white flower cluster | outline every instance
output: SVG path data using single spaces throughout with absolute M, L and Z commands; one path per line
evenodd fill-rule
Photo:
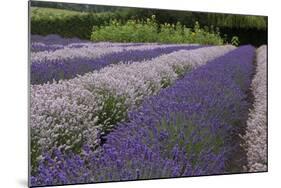
M 54 50 L 56 51 L 48 51 L 32 52 L 31 55 L 31 63 L 36 61 L 37 62 L 46 62 L 47 59 L 48 61 L 55 60 L 68 59 L 79 58 L 85 58 L 94 59 L 102 56 L 108 54 L 116 52 L 121 52 L 125 50 L 150 50 L 160 48 L 164 48 L 168 47 L 175 46 L 175 44 L 171 44 L 163 45 L 154 44 L 146 45 L 148 44 L 134 46 L 132 45 L 127 46 L 119 44 L 102 42 L 104 43 L 82 43 L 70 44 L 63 47 L 65 48 Z M 73 48 L 72 47 L 76 45 L 82 46 L 78 48 Z M 181 45 L 183 46 L 188 46 L 186 45 Z M 60 45 L 56 45 L 57 47 Z
M 70 48 L 81 47 L 95 46 L 100 47 L 115 47 L 119 46 L 121 47 L 134 46 L 137 44 L 135 43 L 120 43 L 102 42 L 95 43 L 89 42 L 75 42 L 64 45 L 62 44 L 46 44 L 43 42 L 35 42 L 31 41 L 31 45 L 37 46 L 39 47 L 43 47 L 48 48 L 46 47 L 55 48 L 62 48 L 66 47 Z M 154 43 L 139 43 L 139 45 L 151 45 Z
M 136 62 L 128 64 L 121 63 L 103 68 L 99 71 L 94 71 L 70 80 L 65 80 L 57 82 L 31 86 L 31 138 L 38 144 L 37 149 L 49 149 L 55 146 L 59 148 L 69 149 L 74 148 L 82 142 L 96 147 L 100 142 L 99 138 L 102 129 L 112 114 L 115 114 L 122 106 L 126 106 L 126 110 L 133 107 L 138 104 L 147 96 L 157 93 L 166 83 L 170 84 L 179 77 L 177 70 L 185 71 L 188 69 L 193 69 L 236 48 L 232 46 L 215 46 L 213 47 L 207 47 L 194 50 L 182 50 L 160 56 L 148 61 Z M 104 95 L 112 94 L 116 98 L 121 97 L 125 98 L 123 102 L 117 102 L 110 108 L 113 108 L 110 115 L 103 111 L 105 103 L 105 99 Z M 108 118 L 102 122 L 99 122 L 99 116 L 104 116 Z M 112 125 L 106 125 L 111 128 Z
M 264 46 L 259 47 L 256 52 L 257 56 L 256 61 L 257 62 L 256 73 L 252 81 L 251 88 L 254 98 L 253 109 L 250 110 L 249 117 L 247 121 L 247 126 L 246 133 L 244 137 L 245 141 L 245 148 L 247 152 L 248 164 L 247 170 L 251 172 L 263 171 L 267 171 L 267 46 L 263 45 Z
M 65 45 L 57 44 L 47 45 L 47 44 L 40 42 L 32 42 L 31 40 L 31 45 L 34 45 L 44 47 L 49 47 L 47 46 L 52 47 L 56 47 L 63 48 L 64 46 Z

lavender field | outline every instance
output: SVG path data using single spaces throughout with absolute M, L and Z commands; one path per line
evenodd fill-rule
M 267 171 L 267 45 L 256 47 L 249 45 L 236 46 L 230 45 L 209 45 L 189 44 L 94 42 L 72 38 L 63 38 L 57 35 L 32 35 L 30 50 L 30 145 L 31 186 L 37 186 L 118 181 L 207 175 Z

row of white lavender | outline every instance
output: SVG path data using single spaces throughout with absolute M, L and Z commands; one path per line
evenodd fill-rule
M 100 56 L 116 52 L 120 52 L 126 50 L 150 50 L 159 48 L 163 48 L 175 46 L 190 46 L 190 45 L 194 46 L 198 44 L 169 44 L 161 45 L 154 43 L 148 45 L 146 44 L 136 45 L 138 46 L 130 45 L 121 45 L 118 43 L 77 43 L 78 48 L 73 48 L 74 44 L 67 45 L 60 49 L 58 49 L 54 51 L 47 51 L 31 52 L 31 63 L 36 62 L 46 62 L 46 60 L 57 60 L 64 59 L 83 58 L 87 58 L 92 59 L 100 57 Z
M 256 60 L 257 64 L 256 73 L 252 81 L 251 87 L 254 98 L 253 108 L 254 109 L 250 110 L 249 117 L 247 122 L 247 126 L 246 133 L 244 137 L 245 143 L 245 148 L 247 152 L 247 156 L 248 160 L 247 170 L 251 172 L 262 171 L 267 171 L 267 79 L 267 46 L 264 45 L 258 48 L 256 52 L 257 56 Z
M 93 44 L 92 42 L 75 42 L 64 45 L 60 44 L 46 44 L 43 42 L 35 42 L 31 41 L 31 45 L 35 45 L 41 47 L 46 47 L 63 48 L 67 46 L 68 47 L 76 47 L 80 46 L 80 47 L 84 46 L 88 46 Z M 116 43 L 108 42 L 98 42 L 94 44 L 96 45 L 97 46 L 109 46 L 107 47 L 114 46 L 130 46 L 147 45 L 151 45 L 156 44 L 158 43 L 120 43 L 114 42 Z
M 94 147 L 100 145 L 100 136 L 103 132 L 111 129 L 111 126 L 123 120 L 129 109 L 134 107 L 140 103 L 146 96 L 156 94 L 161 88 L 173 83 L 180 75 L 188 70 L 193 69 L 236 48 L 227 44 L 227 46 L 221 46 L 207 47 L 194 50 L 182 50 L 160 56 L 149 61 L 137 62 L 130 64 L 118 64 L 106 67 L 99 71 L 95 71 L 75 78 L 70 80 L 62 80 L 56 83 L 39 85 L 31 85 L 31 123 L 31 128 L 32 154 L 36 155 L 36 160 L 40 159 L 40 153 L 53 147 L 66 150 L 70 149 L 75 150 L 80 147 L 85 143 Z
M 136 46 L 145 45 L 152 45 L 156 43 L 120 43 L 102 42 L 95 43 L 89 42 L 75 42 L 67 44 L 46 44 L 42 42 L 33 42 L 31 38 L 31 51 L 32 53 L 41 52 L 46 51 L 44 52 L 53 51 L 67 47 L 70 48 L 76 48 L 81 47 L 94 46 L 92 45 L 99 47 L 97 46 L 111 47 L 115 46 L 116 48 L 117 46 L 122 47 Z

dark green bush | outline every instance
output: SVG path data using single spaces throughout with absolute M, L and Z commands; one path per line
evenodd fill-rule
M 60 35 L 64 37 L 77 37 L 83 39 L 89 39 L 91 34 L 93 25 L 97 26 L 106 25 L 108 24 L 110 20 L 114 18 L 119 19 L 124 15 L 116 13 L 115 14 L 111 13 L 92 13 L 69 11 L 62 10 L 56 9 L 36 8 L 32 9 L 31 18 L 31 34 L 37 34 L 41 35 L 56 34 Z

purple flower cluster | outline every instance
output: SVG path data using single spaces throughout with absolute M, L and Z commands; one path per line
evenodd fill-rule
M 47 45 L 65 45 L 73 43 L 84 43 L 89 41 L 79 39 L 77 38 L 65 38 L 61 37 L 58 35 L 53 34 L 51 35 L 44 36 L 38 35 L 31 35 L 30 39 L 31 39 L 32 42 L 36 42 L 43 43 Z
M 46 51 L 51 52 L 59 49 L 63 49 L 66 45 L 72 48 L 79 48 L 87 45 L 96 44 L 100 45 L 102 44 L 110 46 L 115 46 L 113 45 L 119 46 L 119 45 L 124 47 L 135 46 L 139 46 L 147 44 L 148 43 L 109 43 L 105 42 L 101 43 L 93 43 L 89 41 L 76 38 L 63 38 L 58 35 L 49 35 L 45 36 L 35 35 L 31 35 L 31 52 L 39 52 Z
M 57 149 L 54 149 L 51 154 L 46 154 L 43 159 L 39 165 L 38 169 L 40 172 L 40 180 L 36 177 L 31 177 L 31 185 L 33 186 L 44 185 L 56 185 L 63 184 L 89 182 L 89 170 L 86 168 L 85 157 L 73 154 L 74 153 L 69 153 L 66 159 L 65 154 L 62 153 L 62 152 Z
M 46 45 L 42 43 L 31 43 L 31 52 L 35 52 L 46 51 L 51 52 L 59 49 L 63 49 L 63 46 L 57 45 Z
M 215 174 L 225 172 L 227 159 L 233 153 L 232 149 L 236 143 L 232 143 L 230 137 L 247 119 L 248 104 L 245 93 L 250 86 L 253 70 L 254 48 L 250 46 L 245 46 L 238 49 L 207 64 L 185 76 L 182 80 L 177 81 L 173 86 L 164 90 L 160 91 L 159 95 L 152 97 L 143 103 L 142 107 L 130 113 L 128 122 L 119 124 L 117 129 L 106 137 L 106 143 L 103 148 L 104 152 L 103 158 L 106 158 L 103 168 L 111 168 L 110 173 L 115 171 L 111 164 L 114 160 L 110 161 L 111 155 L 116 155 L 121 160 L 131 148 L 133 151 L 137 145 L 143 145 L 149 147 L 163 158 L 175 161 L 177 164 L 175 171 L 179 169 L 178 175 L 192 175 Z M 147 160 L 139 153 L 134 154 L 139 157 L 139 162 Z M 121 176 L 111 180 L 123 180 Z M 95 170 L 96 175 L 103 173 Z M 145 176 L 141 178 L 152 178 L 149 176 Z M 111 152 L 117 150 L 117 154 Z M 181 166 L 180 170 L 177 166 Z
M 45 46 L 60 45 L 68 45 L 73 43 L 77 44 L 81 43 L 81 45 L 85 44 L 86 43 L 93 43 L 90 41 L 86 40 L 82 40 L 78 38 L 64 38 L 60 36 L 55 34 L 51 34 L 51 35 L 44 36 L 40 35 L 31 35 L 31 37 L 30 38 L 32 43 L 39 43 L 47 45 Z M 137 46 L 153 44 L 161 44 L 168 45 L 168 42 L 167 44 L 161 43 L 111 43 L 114 44 L 118 44 L 124 46 Z M 40 51 L 42 50 L 35 49 L 33 50 Z M 106 42 L 104 43 L 108 43 L 110 42 Z
M 171 53 L 171 52 L 184 49 L 189 50 L 198 48 L 203 46 L 169 46 L 171 47 L 160 48 L 145 50 L 125 50 L 121 52 L 116 52 L 105 55 L 99 58 L 94 59 L 86 58 L 62 59 L 46 60 L 48 61 L 43 63 L 41 62 L 32 62 L 31 67 L 31 84 L 40 84 L 55 80 L 57 81 L 63 79 L 69 79 L 73 78 L 78 75 L 81 75 L 85 73 L 90 72 L 94 70 L 98 70 L 108 65 L 121 62 L 131 62 L 138 61 L 149 60 L 163 54 Z
M 37 171 L 32 178 L 32 185 L 50 185 L 93 182 L 113 181 L 170 177 L 218 174 L 228 172 L 227 165 L 234 151 L 233 150 L 238 143 L 234 143 L 231 137 L 247 120 L 249 104 L 246 99 L 246 93 L 251 83 L 251 76 L 253 72 L 253 63 L 255 52 L 253 46 L 243 46 L 202 66 L 186 75 L 171 86 L 160 91 L 157 95 L 147 98 L 139 108 L 129 112 L 128 121 L 117 124 L 115 129 L 104 138 L 105 142 L 99 149 L 93 152 L 86 147 L 80 156 L 70 154 L 59 157 L 55 154 L 50 158 L 48 153 L 43 158 Z

